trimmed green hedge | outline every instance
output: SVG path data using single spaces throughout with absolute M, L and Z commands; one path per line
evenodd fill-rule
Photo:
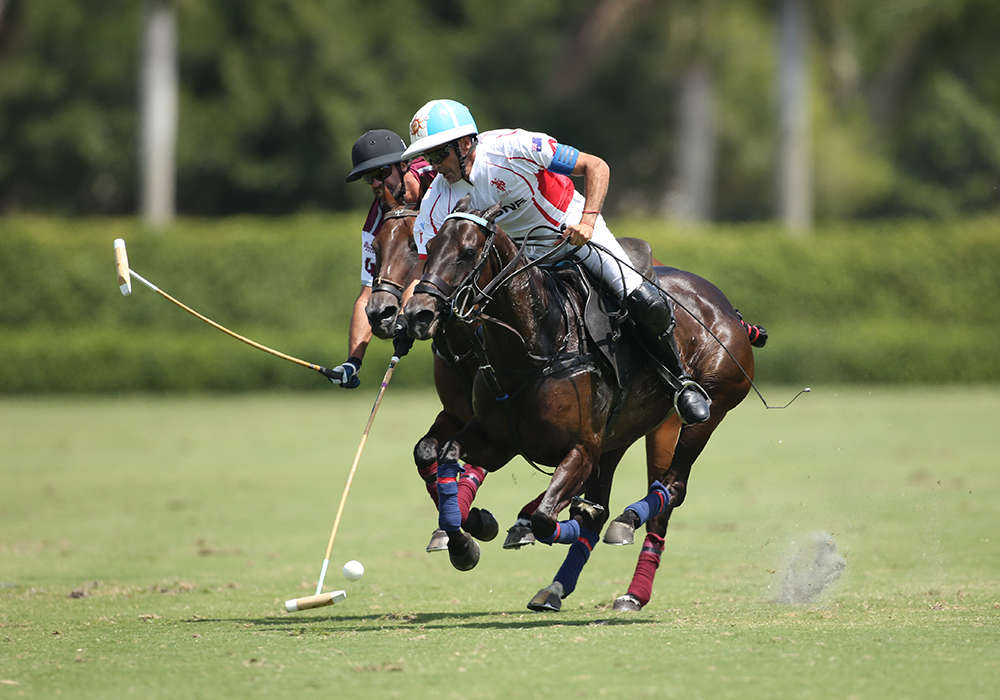
M 112 239 L 126 238 L 132 268 L 183 302 L 233 330 L 289 354 L 330 367 L 344 359 L 348 318 L 359 287 L 359 212 L 347 215 L 183 221 L 166 234 L 151 233 L 129 218 L 75 220 L 9 217 L 0 221 L 0 393 L 327 389 L 319 376 L 259 352 L 220 334 L 137 283 L 129 298 L 120 296 L 114 275 Z M 757 354 L 757 378 L 767 383 L 874 382 L 994 382 L 1000 380 L 1000 362 L 994 349 L 1000 313 L 994 302 L 1000 289 L 1000 217 L 944 223 L 906 222 L 827 228 L 804 240 L 792 240 L 761 226 L 682 231 L 651 221 L 620 221 L 615 233 L 648 238 L 662 262 L 698 272 L 721 287 L 749 320 L 767 326 L 772 341 Z M 430 349 L 422 342 L 397 370 L 393 384 L 415 385 L 431 383 Z M 390 344 L 374 340 L 361 375 L 368 385 L 379 381 L 389 359 Z

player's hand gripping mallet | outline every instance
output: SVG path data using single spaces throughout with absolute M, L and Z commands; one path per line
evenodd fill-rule
M 257 349 L 290 362 L 316 371 L 328 378 L 338 378 L 331 369 L 285 354 L 234 332 L 203 315 L 174 298 L 130 268 L 124 240 L 120 238 L 114 240 L 114 248 L 118 282 L 123 295 L 128 296 L 132 292 L 131 278 L 134 278 L 156 293 L 195 317 L 220 331 Z
M 340 523 L 346 501 L 375 416 L 393 373 L 394 369 L 400 358 L 394 354 L 391 358 L 362 436 L 342 494 L 322 564 L 316 591 L 314 595 L 296 599 L 286 600 L 284 604 L 287 612 L 295 612 L 303 610 L 331 605 L 346 598 L 346 592 L 342 590 L 333 591 L 325 593 L 322 592 L 325 576 L 327 572 L 331 554 Z

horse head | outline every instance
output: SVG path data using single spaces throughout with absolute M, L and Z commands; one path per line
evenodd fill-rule
M 405 290 L 421 274 L 422 266 L 412 234 L 416 211 L 402 206 L 387 213 L 373 243 L 376 255 L 376 265 L 370 298 L 366 306 L 366 314 L 374 335 L 383 339 L 392 337 L 395 320 L 402 306 L 402 297 Z
M 494 222 L 502 210 L 498 207 L 492 207 L 481 214 L 471 209 L 470 198 L 466 195 L 456 206 L 442 224 L 434 237 L 428 244 L 423 274 L 404 310 L 405 317 L 410 334 L 417 339 L 429 339 L 438 330 L 443 316 L 461 306 L 461 299 L 475 296 L 481 285 L 487 283 L 498 270 L 490 253 L 494 251 L 498 234 L 507 240 Z

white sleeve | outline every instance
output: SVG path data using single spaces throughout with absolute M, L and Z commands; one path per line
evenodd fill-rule
M 428 242 L 432 239 L 450 211 L 450 205 L 452 197 L 451 187 L 443 176 L 438 175 L 433 181 L 422 199 L 418 216 L 414 225 L 413 236 L 419 255 L 426 256 Z
M 429 241 L 434 235 L 434 229 L 432 225 L 429 213 L 431 207 L 428 201 L 428 197 L 433 190 L 433 186 L 427 193 L 422 201 L 422 206 L 414 224 L 413 235 L 419 256 L 426 256 L 427 252 L 426 246 Z
M 376 255 L 373 247 L 374 235 L 370 232 L 362 231 L 362 255 L 361 282 L 363 286 L 371 287 L 373 283 L 373 277 L 376 271 Z
M 532 132 L 519 130 L 507 137 L 508 157 L 530 160 L 546 170 L 550 167 L 558 142 L 553 137 L 541 132 Z

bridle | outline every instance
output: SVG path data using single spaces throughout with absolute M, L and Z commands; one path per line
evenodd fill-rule
M 490 219 L 467 212 L 453 212 L 446 217 L 442 225 L 450 219 L 461 219 L 473 222 L 485 232 L 486 236 L 477 262 L 466 276 L 456 284 L 452 284 L 435 274 L 425 274 L 415 288 L 414 293 L 422 292 L 434 297 L 450 309 L 451 315 L 460 320 L 468 320 L 474 315 L 483 316 L 482 312 L 475 309 L 484 307 L 492 301 L 495 290 L 529 269 L 544 263 L 558 254 L 563 254 L 560 245 L 556 245 L 547 253 L 518 267 L 528 245 L 532 240 L 532 233 L 538 229 L 546 229 L 554 232 L 554 238 L 566 239 L 561 229 L 545 226 L 534 227 L 522 240 L 516 254 L 504 265 L 496 246 L 497 230 L 495 222 Z M 492 253 L 501 269 L 487 284 L 480 286 L 479 277 Z
M 492 300 L 485 291 L 479 287 L 478 278 L 493 253 L 500 264 L 499 255 L 496 251 L 496 237 L 497 231 L 495 223 L 477 215 L 465 212 L 453 212 L 446 216 L 442 226 L 449 220 L 468 220 L 478 225 L 487 235 L 474 266 L 458 284 L 450 283 L 434 273 L 426 273 L 414 289 L 414 294 L 423 293 L 433 297 L 450 309 L 452 315 L 457 319 L 466 320 L 471 316 L 476 306 L 484 300 Z
M 372 293 L 382 292 L 390 294 L 400 303 L 405 286 L 393 280 L 380 275 L 379 277 L 375 278 L 371 289 Z M 419 212 L 413 209 L 404 206 L 395 209 L 389 212 L 384 215 L 382 226 L 387 221 L 391 219 L 409 218 L 418 216 Z

